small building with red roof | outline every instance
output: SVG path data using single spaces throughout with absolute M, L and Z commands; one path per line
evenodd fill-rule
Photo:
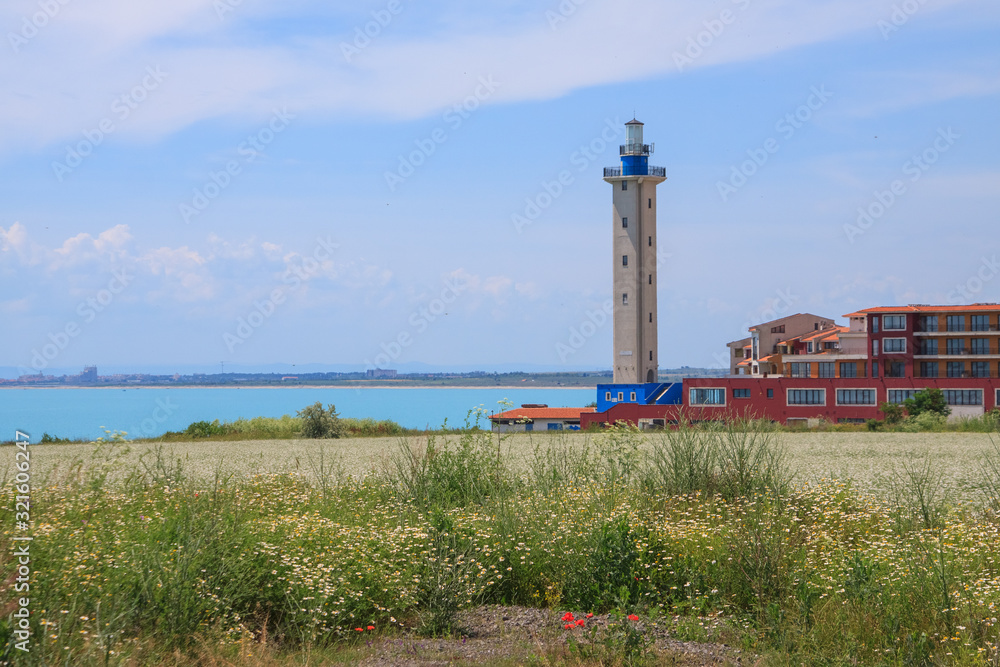
M 568 407 L 552 408 L 545 405 L 536 405 L 526 404 L 520 407 L 489 416 L 494 428 L 500 432 L 546 431 L 569 430 L 579 430 L 581 426 L 581 414 L 593 414 L 597 408 L 576 408 Z

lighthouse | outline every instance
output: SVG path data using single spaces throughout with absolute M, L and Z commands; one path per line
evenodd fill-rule
M 604 168 L 604 178 L 613 188 L 613 318 L 613 384 L 630 384 L 653 383 L 658 381 L 657 311 L 657 285 L 656 186 L 666 180 L 665 169 L 649 165 L 649 156 L 654 152 L 654 145 L 644 143 L 642 123 L 634 119 L 626 124 L 626 140 L 620 147 L 621 167 Z

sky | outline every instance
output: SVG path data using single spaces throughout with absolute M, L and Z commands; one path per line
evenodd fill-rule
M 756 323 L 802 311 L 835 318 L 872 305 L 1000 302 L 997 219 L 1000 201 L 1000 6 L 993 0 L 642 0 L 456 1 L 174 0 L 168 4 L 115 0 L 6 0 L 0 11 L 0 250 L 1 374 L 77 372 L 86 364 L 106 371 L 329 368 L 596 370 L 611 368 L 612 187 L 602 180 L 604 167 L 616 166 L 627 120 L 639 118 L 669 179 L 658 187 L 659 357 L 662 368 L 728 366 L 725 345 Z

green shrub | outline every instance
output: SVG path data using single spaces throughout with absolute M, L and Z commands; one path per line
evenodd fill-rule
M 883 402 L 879 407 L 879 410 L 883 413 L 885 424 L 894 425 L 902 421 L 905 415 L 904 409 L 902 405 L 887 402 Z
M 317 402 L 300 410 L 297 414 L 301 422 L 301 432 L 303 437 L 312 439 L 331 438 L 339 438 L 346 434 L 346 430 L 338 415 L 333 404 L 324 409 L 321 402 Z
M 947 403 L 942 390 L 935 388 L 925 388 L 903 402 L 907 413 L 913 418 L 925 413 L 930 413 L 945 417 L 951 414 L 951 410 Z
M 206 438 L 214 436 L 221 436 L 226 434 L 226 429 L 220 423 L 218 419 L 212 422 L 204 421 L 195 422 L 189 425 L 185 431 L 185 435 L 195 438 Z

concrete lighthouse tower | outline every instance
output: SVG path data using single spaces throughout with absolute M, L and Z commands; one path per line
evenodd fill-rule
M 658 382 L 657 312 L 657 287 L 656 186 L 666 180 L 665 169 L 647 164 L 655 145 L 643 143 L 643 123 L 634 119 L 626 124 L 626 142 L 620 147 L 621 167 L 604 168 L 604 180 L 613 186 L 613 319 L 614 323 L 613 346 L 613 382 L 618 385 Z

